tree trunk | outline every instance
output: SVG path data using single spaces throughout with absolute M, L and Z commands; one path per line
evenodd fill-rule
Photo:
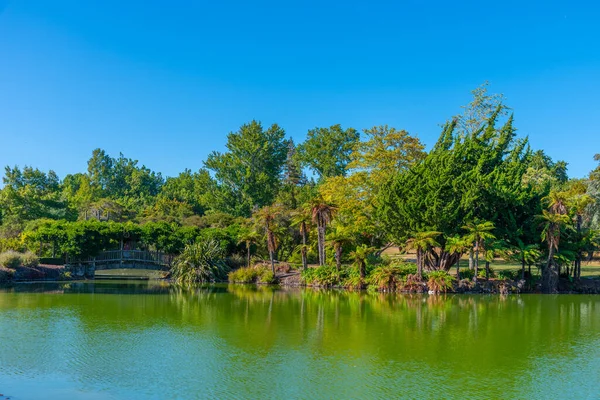
M 248 269 L 250 267 L 251 259 L 251 250 L 250 243 L 248 242 L 246 243 L 247 249 L 247 265 Z
M 456 273 L 457 281 L 460 281 L 460 257 L 457 261 L 456 266 Z
M 547 262 L 545 266 L 542 271 L 542 293 L 555 293 L 557 290 L 558 276 L 557 271 L 554 267 L 554 262 L 553 257 L 555 252 L 553 243 L 551 243 L 549 247 L 549 254 Z
M 474 254 L 473 249 L 470 249 L 469 252 L 469 269 L 472 270 L 474 269 Z
M 269 251 L 271 265 L 273 274 L 275 274 L 274 256 L 274 252 L 273 251 Z
M 486 281 L 489 281 L 490 269 L 490 262 L 486 260 L 485 267 Z
M 422 279 L 423 266 L 422 254 L 422 250 L 419 248 L 417 248 L 416 252 L 417 272 L 417 277 L 420 279 Z
M 342 246 L 340 245 L 335 248 L 336 269 L 338 273 L 339 271 L 340 273 L 341 265 L 341 260 L 342 250 Z
M 479 245 L 476 241 L 475 248 L 475 259 L 474 276 L 473 281 L 476 282 L 477 282 L 478 275 L 479 259 Z
M 361 261 L 359 271 L 361 280 L 363 280 L 365 278 L 366 274 L 366 265 L 364 261 Z
M 523 252 L 521 255 L 521 262 L 522 266 L 521 273 L 521 279 L 524 280 L 525 278 L 525 256 Z
M 307 270 L 307 258 L 306 237 L 306 226 L 305 222 L 302 222 L 302 242 L 303 246 L 301 250 L 302 262 L 302 266 L 303 270 Z
M 324 248 L 325 234 L 325 227 L 323 223 L 319 220 L 318 229 L 318 243 L 319 261 L 319 265 L 322 266 L 325 264 L 325 252 Z

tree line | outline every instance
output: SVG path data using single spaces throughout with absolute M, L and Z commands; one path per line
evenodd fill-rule
M 481 264 L 488 275 L 490 263 L 499 256 L 522 264 L 521 279 L 531 274 L 531 265 L 541 267 L 544 292 L 556 291 L 560 274 L 575 281 L 580 278 L 581 262 L 597 248 L 600 221 L 600 165 L 585 179 L 568 179 L 566 162 L 553 160 L 541 150 L 532 150 L 526 137 L 517 137 L 513 117 L 502 96 L 489 94 L 485 85 L 473 91 L 473 101 L 443 125 L 441 135 L 429 152 L 418 138 L 402 129 L 381 125 L 359 131 L 339 125 L 310 129 L 303 143 L 296 144 L 277 123 L 265 128 L 258 120 L 249 122 L 227 136 L 226 152 L 211 152 L 198 171 L 187 170 L 168 178 L 121 154 L 115 159 L 101 149 L 94 150 L 84 172 L 68 175 L 61 179 L 52 171 L 45 172 L 31 166 L 6 167 L 0 197 L 0 250 L 29 250 L 46 257 L 60 255 L 87 256 L 115 246 L 123 235 L 135 238 L 140 246 L 177 254 L 200 241 L 216 242 L 223 251 L 214 253 L 238 259 L 238 265 L 253 263 L 252 257 L 267 260 L 274 271 L 277 261 L 296 263 L 304 270 L 309 264 L 332 265 L 339 271 L 350 259 L 356 263 L 359 280 L 385 249 L 392 246 L 416 252 L 417 279 L 426 271 L 447 271 L 460 266 L 461 257 L 469 254 L 469 270 L 477 281 Z

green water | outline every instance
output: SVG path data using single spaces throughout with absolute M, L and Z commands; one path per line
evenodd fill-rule
M 20 284 L 0 289 L 0 392 L 14 399 L 108 399 L 269 398 L 286 399 L 305 398 L 344 399 L 357 398 L 508 398 L 523 399 L 600 398 L 600 296 L 569 295 L 475 296 L 411 296 L 303 290 L 275 290 L 238 286 L 219 286 L 182 290 L 151 281 L 97 283 L 43 284 Z

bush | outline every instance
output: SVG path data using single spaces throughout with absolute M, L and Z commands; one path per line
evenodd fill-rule
M 228 277 L 229 283 L 258 283 L 271 284 L 276 282 L 275 277 L 272 271 L 268 268 L 263 266 L 255 267 L 250 267 L 240 268 L 236 270 L 229 273 Z
M 272 271 L 265 268 L 258 272 L 257 282 L 260 283 L 267 284 L 271 284 L 275 283 L 275 277 Z
M 22 258 L 23 254 L 17 252 L 12 250 L 10 250 L 0 254 L 0 266 L 11 269 L 14 269 L 22 265 Z
M 474 276 L 474 270 L 473 270 L 466 268 L 464 269 L 460 269 L 459 274 L 460 272 L 460 278 L 461 280 L 465 279 L 472 280 Z
M 449 289 L 452 289 L 452 283 L 454 278 L 445 271 L 435 271 L 428 273 L 428 280 L 427 282 L 429 290 L 435 293 L 445 292 Z
M 256 280 L 258 274 L 256 269 L 251 267 L 244 267 L 236 270 L 232 271 L 228 274 L 228 278 L 229 282 L 234 283 L 254 283 Z
M 478 272 L 478 278 L 484 278 L 486 277 L 485 266 L 480 266 Z M 492 278 L 496 277 L 496 274 L 493 268 L 490 267 L 489 270 L 489 278 Z
M 498 278 L 506 280 L 515 280 L 520 279 L 521 274 L 521 270 L 510 271 L 512 270 L 499 270 L 497 274 Z
M 313 268 L 308 268 L 301 273 L 301 277 L 305 284 L 310 285 L 315 285 L 328 287 L 338 285 L 343 281 L 344 276 L 344 272 L 342 271 L 338 273 L 335 266 L 324 265 L 319 267 Z
M 402 284 L 403 278 L 406 275 L 404 270 L 399 266 L 391 265 L 383 265 L 373 269 L 368 279 L 369 283 L 375 286 L 380 290 L 387 290 L 392 291 Z
M 33 268 L 38 266 L 39 264 L 39 259 L 34 253 L 30 252 L 27 252 L 21 255 L 21 262 L 23 266 Z

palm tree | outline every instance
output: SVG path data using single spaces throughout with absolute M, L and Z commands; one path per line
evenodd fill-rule
M 366 273 L 366 262 L 369 256 L 374 253 L 377 249 L 373 247 L 370 247 L 364 244 L 356 247 L 355 251 L 350 254 L 350 255 L 354 261 L 355 265 L 359 266 L 359 272 L 361 280 L 364 280 Z
M 171 271 L 173 277 L 176 283 L 184 283 L 188 284 L 195 283 L 203 283 L 216 280 L 223 276 L 228 269 L 227 265 L 224 261 L 225 253 L 219 243 L 213 240 L 203 240 L 192 244 L 186 245 L 181 255 L 177 257 Z
M 312 216 L 310 210 L 305 209 L 302 209 L 295 211 L 292 217 L 292 222 L 291 222 L 293 226 L 298 226 L 302 239 L 302 244 L 300 248 L 301 255 L 302 259 L 302 267 L 304 271 L 307 267 L 307 248 L 308 250 L 307 242 L 308 228 L 310 225 Z
M 501 255 L 506 254 L 507 250 L 505 242 L 501 240 L 489 240 L 484 243 L 483 251 L 484 249 L 485 269 L 486 281 L 489 281 L 490 273 L 490 264 L 494 259 L 497 255 Z
M 541 253 L 538 248 L 538 245 L 531 244 L 527 245 L 519 239 L 517 240 L 518 246 L 513 247 L 510 258 L 521 263 L 521 279 L 525 280 L 525 266 L 527 265 L 529 268 L 529 276 L 531 276 L 531 265 L 536 263 L 537 260 L 541 258 Z
M 582 234 L 583 216 L 585 210 L 590 204 L 594 203 L 594 199 L 590 196 L 586 194 L 581 194 L 570 199 L 570 203 L 574 212 L 576 216 L 576 221 L 577 239 L 580 245 L 584 240 L 584 235 Z M 575 279 L 579 280 L 581 271 L 582 248 L 583 246 L 579 245 L 577 251 L 577 252 L 573 274 Z
M 463 227 L 467 232 L 466 238 L 472 243 L 475 251 L 475 271 L 473 280 L 476 282 L 478 273 L 479 263 L 479 252 L 483 245 L 484 241 L 496 238 L 491 232 L 496 228 L 493 223 L 489 221 L 485 221 L 478 223 L 469 223 Z
M 433 247 L 439 246 L 439 243 L 435 239 L 442 233 L 435 231 L 428 231 L 426 232 L 419 232 L 415 233 L 412 237 L 407 240 L 407 248 L 416 250 L 417 276 L 420 280 L 422 277 L 424 260 L 424 255 L 426 251 Z
M 325 202 L 322 196 L 314 199 L 310 205 L 312 220 L 317 226 L 318 240 L 319 265 L 325 265 L 325 243 L 326 227 L 332 220 L 337 208 L 331 204 Z
M 257 232 L 252 230 L 247 230 L 241 232 L 238 238 L 239 239 L 238 244 L 244 243 L 246 247 L 247 251 L 247 267 L 250 267 L 251 257 L 251 245 L 258 243 L 259 236 Z
M 545 266 L 542 270 L 542 291 L 545 293 L 553 293 L 557 290 L 558 276 L 558 272 L 554 259 L 555 253 L 559 248 L 561 232 L 561 227 L 569 223 L 570 221 L 569 216 L 564 214 L 556 213 L 543 210 L 543 214 L 540 217 L 543 221 L 542 239 L 547 242 L 548 248 L 548 258 Z
M 346 229 L 341 227 L 337 227 L 335 231 L 331 232 L 327 237 L 327 244 L 333 246 L 336 263 L 336 268 L 339 273 L 341 266 L 341 261 L 343 246 L 352 242 L 352 238 Z
M 278 206 L 265 206 L 256 213 L 255 217 L 260 225 L 264 227 L 267 241 L 267 249 L 268 249 L 273 275 L 275 272 L 275 266 L 274 261 L 278 243 L 274 231 L 274 224 L 276 217 L 280 214 L 281 210 Z
M 472 250 L 472 246 L 470 242 L 464 237 L 458 236 L 448 237 L 446 244 L 446 249 L 448 252 L 455 253 L 459 255 L 456 265 L 456 276 L 457 280 L 460 280 L 460 259 L 462 255 L 470 250 Z

